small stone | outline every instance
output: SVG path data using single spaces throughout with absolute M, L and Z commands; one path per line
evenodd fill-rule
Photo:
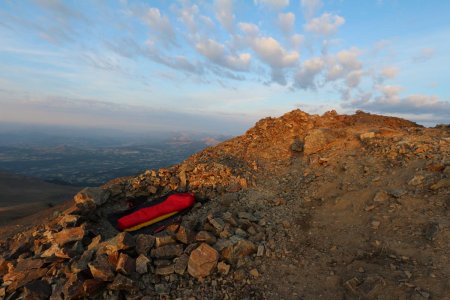
M 251 271 L 249 272 L 251 276 L 253 276 L 255 278 L 259 277 L 260 275 L 257 269 L 251 269 L 253 270 L 249 270 Z
M 117 274 L 112 283 L 108 285 L 108 288 L 112 290 L 128 291 L 132 291 L 136 289 L 134 281 L 129 278 L 124 276 L 121 274 Z
M 360 140 L 371 139 L 375 137 L 375 132 L 367 132 L 360 134 Z
M 164 236 L 156 237 L 155 243 L 156 241 L 156 248 L 161 247 L 166 245 L 175 244 L 176 242 L 175 238 L 169 235 Z
M 388 193 L 391 197 L 392 196 L 396 198 L 399 198 L 408 193 L 406 192 L 408 191 L 401 189 L 391 189 L 393 190 L 389 190 Z
M 223 232 L 224 226 L 225 225 L 223 221 L 224 220 L 222 220 L 218 218 L 213 218 L 208 217 L 208 219 L 209 223 L 213 226 L 216 231 L 220 233 L 222 230 Z
M 185 272 L 188 264 L 189 258 L 190 257 L 186 254 L 183 254 L 183 255 L 177 258 L 175 258 L 174 263 L 174 270 L 176 274 L 183 275 Z
M 86 250 L 81 256 L 79 259 L 74 261 L 71 266 L 71 271 L 75 273 L 78 273 L 88 269 L 88 264 L 91 260 L 93 256 L 94 252 L 93 250 Z
M 436 183 L 430 186 L 430 189 L 433 190 L 437 190 L 443 188 L 450 188 L 450 178 L 443 178 Z
M 65 229 L 57 233 L 53 234 L 53 238 L 56 243 L 60 246 L 62 246 L 70 242 L 77 241 L 78 241 L 84 238 L 85 232 L 84 228 L 80 227 L 74 227 L 76 228 L 71 228 Z
M 36 280 L 34 281 L 29 283 L 25 285 L 24 289 L 23 298 L 26 299 L 46 299 L 50 297 L 52 291 L 51 287 L 48 283 L 47 281 L 41 280 Z M 0 292 L 0 297 L 5 296 L 3 293 L 3 296 L 0 290 Z
M 374 202 L 382 203 L 387 201 L 388 199 L 389 201 L 389 194 L 384 191 L 378 191 L 375 195 L 373 199 Z
M 92 239 L 90 244 L 88 246 L 88 250 L 92 250 L 97 248 L 99 245 L 101 241 L 101 235 L 98 235 L 96 236 Z
M 415 175 L 408 183 L 408 185 L 417 186 L 422 184 L 424 179 L 425 179 L 425 177 L 421 175 Z
M 151 248 L 154 246 L 155 242 L 155 237 L 151 235 L 144 234 L 140 234 L 136 236 L 136 252 L 139 254 L 147 255 Z
M 202 243 L 201 245 L 192 252 L 189 258 L 188 265 L 188 271 L 190 275 L 196 278 L 202 278 L 208 276 L 215 268 L 219 259 L 219 255 L 217 251 L 206 243 Z
M 435 222 L 431 222 L 427 224 L 424 229 L 424 235 L 427 240 L 432 241 L 435 239 L 439 231 L 439 223 Z
M 285 204 L 287 203 L 285 199 L 281 198 L 278 198 L 273 201 L 275 202 L 273 202 L 275 206 L 287 205 Z
M 291 226 L 290 222 L 289 222 L 285 220 L 281 222 L 283 223 L 282 224 L 283 228 L 287 229 L 291 227 Z
M 245 231 L 240 228 L 236 228 L 235 233 L 237 235 L 243 238 L 246 238 L 248 235 L 246 231 Z
M 344 283 L 344 287 L 349 291 L 354 294 L 357 294 L 357 287 L 362 283 L 355 277 L 352 278 L 348 280 Z
M 194 241 L 195 234 L 189 229 L 181 225 L 176 234 L 176 239 L 182 243 L 187 245 Z
M 235 202 L 239 200 L 239 194 L 237 193 L 227 193 L 223 195 L 219 198 L 219 202 L 222 206 L 226 207 L 228 207 L 234 202 Z
M 142 274 L 148 273 L 148 264 L 150 261 L 145 255 L 141 254 L 136 258 L 136 270 L 139 274 L 143 275 Z
M 198 242 L 204 242 L 210 245 L 211 245 L 215 244 L 217 240 L 215 236 L 209 232 L 207 231 L 199 231 L 194 239 Z
M 173 265 L 157 267 L 155 270 L 155 273 L 156 275 L 167 276 L 174 273 L 174 265 L 172 264 Z
M 133 236 L 127 232 L 122 232 L 115 236 L 117 243 L 117 249 L 120 250 L 126 250 L 135 247 L 135 240 Z
M 91 297 L 101 292 L 105 285 L 106 284 L 102 281 L 95 279 L 88 279 L 83 282 L 82 287 L 83 291 L 85 296 L 90 297 Z
M 135 271 L 136 267 L 135 261 L 134 260 L 124 253 L 120 253 L 117 264 L 116 268 L 116 272 L 119 272 L 125 275 L 130 275 Z
M 182 245 L 178 245 L 171 244 L 173 245 L 168 245 L 157 248 L 151 250 L 151 256 L 157 258 L 174 258 L 179 256 L 183 253 L 183 249 Z
M 93 277 L 99 280 L 106 281 L 112 281 L 114 278 L 114 273 L 113 268 L 109 262 L 107 256 L 105 255 L 99 255 L 101 256 L 97 256 L 95 261 L 88 264 L 91 273 Z
M 228 261 L 231 262 L 235 262 L 240 258 L 250 255 L 256 252 L 258 250 L 257 249 L 256 245 L 249 241 L 245 240 L 239 240 L 236 244 L 227 247 L 223 249 L 221 253 L 224 258 Z
M 226 264 L 227 263 L 220 261 L 222 262 L 219 262 L 217 266 L 218 272 L 224 275 L 228 275 L 228 274 L 230 270 L 230 265 Z
M 235 281 L 241 281 L 245 279 L 245 272 L 243 270 L 239 269 L 234 272 L 233 277 Z
M 260 257 L 264 255 L 264 247 L 263 245 L 259 245 L 257 249 L 257 257 Z
M 239 219 L 243 219 L 253 222 L 257 222 L 258 220 L 258 218 L 257 218 L 252 214 L 248 212 L 238 212 L 238 217 Z
M 380 221 L 372 221 L 371 224 L 372 229 L 377 230 L 379 227 L 381 223 Z
M 408 279 L 410 279 L 412 277 L 412 273 L 410 271 L 406 270 L 404 272 Z

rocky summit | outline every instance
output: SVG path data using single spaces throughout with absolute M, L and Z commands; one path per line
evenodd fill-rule
M 319 117 L 296 110 L 279 117 L 262 119 L 243 135 L 197 153 L 178 165 L 146 172 L 134 177 L 118 178 L 98 188 L 86 188 L 76 195 L 71 206 L 54 214 L 40 224 L 18 233 L 2 236 L 0 243 L 0 298 L 11 299 L 321 299 L 450 299 L 450 128 L 446 125 L 428 128 L 397 118 L 374 115 L 359 111 L 352 115 L 339 115 L 332 110 Z M 127 200 L 145 197 L 150 201 L 174 191 L 191 191 L 208 200 L 197 204 L 177 223 L 154 235 L 119 232 L 106 220 L 109 214 L 126 210 Z

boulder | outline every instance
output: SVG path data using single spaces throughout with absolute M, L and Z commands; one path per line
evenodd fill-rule
M 180 256 L 183 252 L 183 247 L 180 245 L 176 244 L 172 244 L 170 245 L 166 245 L 158 248 L 152 249 L 151 254 L 152 257 L 159 258 L 174 258 Z
M 257 252 L 257 248 L 255 244 L 247 240 L 239 240 L 234 244 L 223 249 L 221 253 L 224 258 L 228 261 L 233 263 L 237 261 L 239 258 L 247 256 Z
M 182 255 L 174 260 L 174 270 L 176 274 L 183 275 L 185 272 L 188 264 L 189 258 L 189 256 L 185 254 Z
M 213 234 L 207 231 L 199 231 L 194 239 L 198 242 L 204 242 L 210 245 L 212 245 L 216 243 L 217 239 Z
M 109 261 L 107 256 L 105 255 L 101 255 L 97 257 L 95 261 L 88 264 L 91 273 L 94 278 L 103 281 L 112 281 L 114 278 L 114 273 L 113 268 Z
M 85 231 L 83 227 L 76 227 L 72 228 L 68 228 L 54 234 L 53 233 L 53 238 L 56 243 L 60 246 L 62 246 L 68 243 L 76 241 L 82 240 L 85 235 Z
M 135 271 L 136 267 L 135 260 L 124 253 L 120 253 L 116 267 L 116 272 L 119 272 L 125 275 L 130 275 Z
M 216 268 L 219 257 L 219 253 L 213 248 L 206 243 L 202 243 L 200 246 L 193 250 L 189 257 L 188 266 L 188 271 L 190 275 L 198 279 L 203 278 L 211 274 L 212 271 Z
M 148 273 L 148 263 L 151 261 L 145 255 L 141 254 L 136 258 L 136 270 L 139 274 L 143 275 L 142 274 Z
M 144 234 L 140 234 L 138 235 L 137 235 L 135 240 L 136 242 L 136 251 L 138 254 L 147 255 L 151 248 L 154 246 L 155 242 L 155 237 L 151 235 Z
M 136 289 L 136 286 L 133 280 L 127 277 L 120 274 L 117 274 L 112 283 L 108 285 L 108 288 L 112 290 L 125 291 L 131 292 L 132 291 Z
M 24 286 L 23 297 L 25 299 L 46 299 L 50 297 L 52 290 L 50 285 L 47 281 L 43 280 L 36 280 L 29 283 Z
M 96 187 L 87 187 L 82 190 L 74 196 L 74 200 L 78 207 L 95 207 L 99 206 L 103 204 L 108 200 L 110 192 L 106 190 Z

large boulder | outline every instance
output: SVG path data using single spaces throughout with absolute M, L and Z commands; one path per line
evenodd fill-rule
M 94 207 L 94 208 L 103 204 L 107 201 L 110 195 L 110 192 L 101 188 L 95 187 L 87 187 L 82 190 L 75 195 L 74 198 L 75 203 L 80 207 Z
M 202 243 L 200 246 L 191 252 L 188 263 L 188 271 L 190 275 L 198 279 L 203 278 L 211 274 L 212 271 L 216 268 L 218 261 L 219 257 L 219 253 L 213 248 L 206 243 Z

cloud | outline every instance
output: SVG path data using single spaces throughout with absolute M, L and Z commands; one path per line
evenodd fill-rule
M 230 69 L 236 71 L 244 71 L 248 70 L 250 63 L 251 59 L 251 55 L 248 53 L 243 53 L 236 55 L 227 55 L 226 52 L 227 51 L 225 46 L 211 39 L 206 40 L 198 42 L 196 46 L 197 51 L 206 57 L 210 61 L 216 64 Z
M 371 93 L 366 93 L 355 100 L 349 102 L 345 102 L 341 105 L 345 108 L 361 109 L 376 113 L 396 115 L 401 117 L 405 117 L 426 124 L 435 124 L 438 122 L 444 122 L 448 123 L 450 119 L 450 102 L 441 100 L 437 96 L 433 96 L 417 94 L 410 95 L 402 97 L 400 94 L 404 89 L 400 86 L 394 85 L 380 85 Z
M 334 81 L 346 77 L 350 72 L 362 69 L 362 62 L 358 59 L 361 53 L 359 49 L 355 48 L 352 48 L 348 50 L 343 50 L 339 52 L 333 56 L 327 58 L 326 63 L 327 61 L 326 67 L 327 65 L 326 80 L 329 81 Z M 349 81 L 355 82 L 351 80 Z
M 346 79 L 346 83 L 347 87 L 351 88 L 355 88 L 359 85 L 364 74 L 364 72 L 360 70 L 355 70 L 357 71 L 352 71 L 347 75 Z
M 295 77 L 294 87 L 306 90 L 308 89 L 315 90 L 317 89 L 316 78 L 322 71 L 325 65 L 325 63 L 322 58 L 318 57 L 310 59 L 303 62 L 302 66 L 298 70 Z
M 75 98 L 54 96 L 34 97 L 27 100 L 18 100 L 10 101 L 2 97 L 0 104 L 2 108 L 0 112 L 0 119 L 5 122 L 16 122 L 36 124 L 75 126 L 115 129 L 135 132 L 156 132 L 164 134 L 173 131 L 178 131 L 222 133 L 232 134 L 242 133 L 251 124 L 250 117 L 244 114 L 224 114 L 214 112 L 159 109 L 150 106 L 121 104 L 111 102 L 92 99 Z
M 288 52 L 280 45 L 278 41 L 271 37 L 258 37 L 253 40 L 252 45 L 253 49 L 261 60 L 269 65 L 274 68 L 280 68 L 291 67 L 297 63 L 300 56 L 298 52 L 294 51 Z
M 148 24 L 159 41 L 163 42 L 166 46 L 170 44 L 171 45 L 176 45 L 176 37 L 175 32 L 168 17 L 161 14 L 160 10 L 157 8 L 149 8 L 146 12 L 144 16 L 144 21 Z
M 385 67 L 381 70 L 380 75 L 384 78 L 390 79 L 394 78 L 398 75 L 399 71 L 399 70 L 397 67 L 393 66 L 389 66 Z
M 244 33 L 249 36 L 256 36 L 258 35 L 260 31 L 258 26 L 254 24 L 250 23 L 240 22 L 238 25 L 239 29 Z
M 419 63 L 421 62 L 425 62 L 433 58 L 435 54 L 435 49 L 433 48 L 423 48 L 421 49 L 420 49 L 419 53 L 418 53 L 412 57 L 413 62 Z
M 254 0 L 254 3 L 257 5 L 264 5 L 272 7 L 279 9 L 283 8 L 289 5 L 290 0 Z
M 313 18 L 318 10 L 323 6 L 321 0 L 301 0 L 300 3 L 301 7 L 303 11 L 303 14 L 306 20 L 309 20 Z
M 233 1 L 231 0 L 216 0 L 215 3 L 215 14 L 217 19 L 224 28 L 229 32 L 233 32 L 234 22 L 235 16 L 234 18 L 233 9 Z
M 282 13 L 278 14 L 278 25 L 282 32 L 287 35 L 288 34 L 292 33 L 294 31 L 295 21 L 295 15 L 291 12 L 287 12 L 289 13 Z
M 318 35 L 328 36 L 336 33 L 339 27 L 345 23 L 345 19 L 341 16 L 328 13 L 325 13 L 318 17 L 310 20 L 305 26 L 306 31 L 314 33 Z
M 290 37 L 290 41 L 291 45 L 294 49 L 298 49 L 302 46 L 305 41 L 305 37 L 303 35 L 299 34 L 294 34 Z

